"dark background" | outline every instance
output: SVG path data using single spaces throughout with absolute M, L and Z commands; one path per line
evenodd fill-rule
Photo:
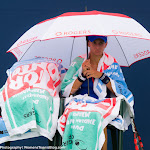
M 123 1 L 119 0 L 107 0 L 103 1 L 97 0 L 54 0 L 28 0 L 24 1 L 18 0 L 1 0 L 0 3 L 0 87 L 3 86 L 7 78 L 6 74 L 6 70 L 12 66 L 16 59 L 11 53 L 6 53 L 6 52 L 18 38 L 30 28 L 34 25 L 42 21 L 59 15 L 66 12 L 73 12 L 84 11 L 86 5 L 88 11 L 95 10 L 107 12 L 120 13 L 127 15 L 133 18 L 140 23 L 150 32 L 150 4 L 149 0 L 144 0 L 140 1 L 134 0 L 127 0 Z M 135 113 L 135 122 L 138 130 L 140 134 L 144 145 L 144 149 L 148 150 L 150 138 L 149 137 L 150 132 L 149 129 L 150 124 L 149 117 L 150 101 L 149 94 L 149 89 L 150 79 L 149 81 L 150 74 L 149 67 L 150 63 L 150 59 L 146 59 L 135 63 L 128 68 L 122 68 L 127 83 L 129 88 L 133 92 L 135 99 L 135 103 L 134 107 Z M 43 137 L 36 138 L 19 141 L 11 142 L 11 146 L 23 145 L 34 146 L 48 145 L 47 139 Z M 133 134 L 130 126 L 128 131 L 124 132 L 124 150 L 134 150 L 133 138 Z M 108 149 L 111 149 L 111 141 L 109 137 Z

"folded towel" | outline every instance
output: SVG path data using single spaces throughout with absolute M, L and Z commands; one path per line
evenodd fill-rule
M 93 150 L 100 150 L 102 147 L 105 140 L 105 138 L 103 130 L 109 123 L 110 122 L 118 116 L 120 108 L 120 104 L 121 100 L 125 97 L 121 96 L 114 98 L 105 98 L 102 100 L 98 100 L 89 96 L 85 95 L 77 95 L 79 96 L 72 97 L 72 99 L 68 105 L 67 106 L 62 116 L 59 118 L 58 123 L 58 129 L 59 133 L 63 136 L 62 149 L 70 150 L 71 149 L 75 150 L 80 149 L 85 149 L 87 148 Z
M 10 137 L 16 137 L 14 139 L 20 139 L 20 135 L 26 134 L 21 137 L 31 138 L 30 133 L 32 130 L 32 136 L 42 136 L 40 135 L 47 137 L 50 141 L 54 137 L 56 130 L 58 116 L 60 99 L 59 97 L 60 85 L 63 76 L 65 72 L 65 70 L 61 65 L 46 59 L 36 58 L 38 59 L 34 59 L 22 62 L 18 62 L 13 65 L 12 68 L 7 71 L 8 77 L 6 83 L 1 90 L 0 95 L 0 104 L 2 111 L 2 116 L 6 126 L 6 128 Z M 0 143 L 4 142 L 0 138 Z

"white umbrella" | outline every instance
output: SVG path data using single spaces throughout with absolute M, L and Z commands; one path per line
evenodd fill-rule
M 9 52 L 13 53 L 16 57 L 18 61 L 21 61 L 37 57 L 45 57 L 51 60 L 55 60 L 58 62 L 62 63 L 64 67 L 68 68 L 71 62 L 75 57 L 80 55 L 86 53 L 86 36 L 91 35 L 101 35 L 108 36 L 108 45 L 105 51 L 110 54 L 117 59 L 118 63 L 122 66 L 129 66 L 136 61 L 150 57 L 150 35 L 148 31 L 141 25 L 133 19 L 125 15 L 113 13 L 107 13 L 96 11 L 90 11 L 88 12 L 72 12 L 66 13 L 54 18 L 46 20 L 34 26 L 21 36 L 12 46 L 8 51 Z

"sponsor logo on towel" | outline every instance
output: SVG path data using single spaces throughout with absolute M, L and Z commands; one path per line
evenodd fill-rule
M 56 65 L 53 63 L 49 63 L 44 62 L 40 63 L 36 63 L 20 66 L 15 69 L 12 74 L 8 77 L 7 82 L 7 87 L 2 92 L 4 99 L 5 102 L 6 100 L 6 93 L 9 99 L 10 98 L 15 95 L 25 91 L 27 89 L 40 88 L 41 90 L 38 92 L 42 92 L 42 89 L 47 91 L 52 95 L 50 96 L 56 96 L 56 88 L 60 83 L 60 74 L 58 73 L 58 69 Z M 34 102 L 37 103 L 37 102 L 38 101 Z
M 6 130 L 0 130 L 0 134 L 5 134 L 9 132 Z

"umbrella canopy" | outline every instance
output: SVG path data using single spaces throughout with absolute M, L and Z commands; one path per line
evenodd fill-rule
M 65 13 L 57 17 L 50 19 L 44 21 L 34 26 L 21 36 L 12 46 L 7 52 L 13 53 L 16 57 L 18 61 L 21 61 L 37 57 L 43 57 L 51 60 L 55 60 L 60 63 L 61 63 L 67 68 L 75 57 L 80 55 L 86 53 L 86 36 L 93 35 L 101 35 L 108 36 L 108 45 L 105 51 L 115 57 L 118 62 L 121 66 L 129 66 L 136 61 L 150 57 L 150 35 L 148 31 L 141 25 L 133 19 L 125 15 L 113 13 L 107 13 L 96 11 L 91 11 L 87 12 L 73 12 Z

